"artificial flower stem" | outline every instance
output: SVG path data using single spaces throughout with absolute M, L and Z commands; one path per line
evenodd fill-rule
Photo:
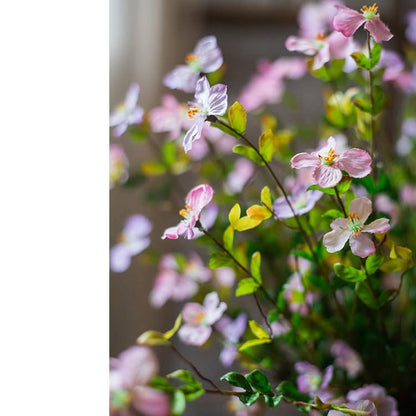
M 309 238 L 300 221 L 299 217 L 296 213 L 293 206 L 288 197 L 288 195 L 283 186 L 271 168 L 269 164 L 264 158 L 257 148 L 242 134 L 238 132 L 229 125 L 223 121 L 217 118 L 216 117 L 214 121 L 220 124 L 228 129 L 241 138 L 247 145 L 253 149 L 263 162 L 265 166 L 271 175 L 275 182 L 278 188 L 281 192 L 293 215 L 297 224 L 312 255 L 316 264 L 317 264 L 319 268 L 319 261 Z
M 171 342 L 170 347 L 181 359 L 183 361 L 190 366 L 199 377 L 203 380 L 207 382 L 212 386 L 220 393 L 222 394 L 222 390 L 211 380 L 202 374 L 195 365 L 184 356 Z
M 339 204 L 341 208 L 345 218 L 349 217 L 348 216 L 345 207 L 341 198 L 339 192 L 337 188 L 337 186 L 335 186 L 334 189 L 338 203 Z

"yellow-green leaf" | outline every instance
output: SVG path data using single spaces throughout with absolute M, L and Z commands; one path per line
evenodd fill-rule
M 256 281 L 260 283 L 262 282 L 260 266 L 261 264 L 261 256 L 260 252 L 256 252 L 252 255 L 250 268 L 252 276 L 254 277 Z
M 254 292 L 258 289 L 259 285 L 253 278 L 249 277 L 250 278 L 245 278 L 239 281 L 235 294 L 236 297 L 242 296 L 253 293 Z
M 228 216 L 231 226 L 234 228 L 239 219 L 240 219 L 241 211 L 240 205 L 237 202 L 230 211 Z
M 273 156 L 274 150 L 274 137 L 273 133 L 271 129 L 268 129 L 260 136 L 259 141 L 259 150 L 262 155 L 267 162 L 270 162 Z
M 157 331 L 151 330 L 145 332 L 138 337 L 136 341 L 138 344 L 150 346 L 165 345 L 171 345 L 171 343 L 167 338 L 166 340 L 165 334 L 162 333 Z
M 246 128 L 247 118 L 246 112 L 243 106 L 237 101 L 229 108 L 228 113 L 228 117 L 231 125 L 238 133 L 243 134 L 244 134 Z
M 261 202 L 271 211 L 273 211 L 272 202 L 269 188 L 266 186 L 262 189 L 261 194 Z
M 166 168 L 165 167 L 162 163 L 155 161 L 147 161 L 149 162 L 145 162 L 141 165 L 141 169 L 143 173 L 147 176 L 157 176 L 162 175 L 166 172 Z
M 249 217 L 250 216 L 246 216 L 241 218 L 233 226 L 233 228 L 238 231 L 243 231 L 248 230 L 254 228 L 259 225 L 262 221 L 262 220 L 257 219 Z
M 254 340 L 249 340 L 245 342 L 239 347 L 239 351 L 242 351 L 248 348 L 255 346 L 264 344 L 272 342 L 271 341 L 271 339 L 252 339 Z
M 182 321 L 182 317 L 181 314 L 179 314 L 175 321 L 173 328 L 172 328 L 163 334 L 166 339 L 170 339 L 178 330 L 180 326 Z
M 234 234 L 234 230 L 231 224 L 230 227 L 229 225 L 225 231 L 224 230 L 223 239 L 224 245 L 227 250 L 232 251 L 233 246 Z
M 250 329 L 255 336 L 260 339 L 269 339 L 269 336 L 265 329 L 259 324 L 254 320 L 250 320 L 249 323 L 249 325 Z
M 253 205 L 246 210 L 247 215 L 251 218 L 257 220 L 262 221 L 272 216 L 271 212 L 266 208 L 263 206 L 257 205 Z

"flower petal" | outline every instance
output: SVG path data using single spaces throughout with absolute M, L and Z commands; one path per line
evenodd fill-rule
M 189 302 L 191 303 L 186 303 L 182 311 L 183 321 L 190 325 L 196 326 L 200 325 L 202 320 L 204 320 L 205 316 L 205 308 L 201 305 L 199 303 L 193 302 Z
M 196 120 L 194 124 L 192 126 L 187 132 L 184 137 L 183 144 L 184 149 L 185 153 L 192 149 L 192 143 L 197 140 L 201 137 L 202 129 L 204 124 L 205 118 L 205 116 L 199 116 Z
M 273 204 L 273 208 L 274 212 L 276 218 L 290 218 L 294 217 L 294 215 L 290 207 L 286 201 L 287 200 L 283 197 L 279 197 Z M 292 205 L 293 207 L 293 202 L 291 197 L 289 196 L 288 198 Z M 294 208 L 295 214 L 298 211 Z
M 378 15 L 377 15 L 372 18 L 373 19 L 367 20 L 367 21 L 365 25 L 365 29 L 369 31 L 372 36 L 377 43 L 381 43 L 383 41 L 389 41 L 393 36 L 388 27 L 383 23 Z
M 346 171 L 351 177 L 360 178 L 364 177 L 371 173 L 371 165 L 372 161 L 371 157 L 369 153 L 361 149 L 353 148 L 343 153 L 336 161 L 336 165 L 341 169 Z
M 351 234 L 351 231 L 348 229 L 337 228 L 332 231 L 325 234 L 323 238 L 323 243 L 329 253 L 334 253 L 341 250 L 344 246 Z
M 334 5 L 339 11 L 337 15 L 333 19 L 333 26 L 336 31 L 341 32 L 344 36 L 349 37 L 353 36 L 356 31 L 366 20 L 362 14 L 356 11 L 346 7 L 342 5 Z
M 387 232 L 390 228 L 389 219 L 385 218 L 380 218 L 363 227 L 362 232 L 373 233 L 383 233 Z
M 340 182 L 342 178 L 342 174 L 341 170 L 333 166 L 329 165 L 321 165 L 314 171 L 313 176 L 314 180 L 316 181 L 317 185 L 323 188 L 328 188 L 333 187 Z
M 349 240 L 350 247 L 353 254 L 362 258 L 364 258 L 374 254 L 375 250 L 374 244 L 370 237 L 366 234 L 362 233 L 358 233 L 356 236 L 352 235 Z
M 145 386 L 137 386 L 131 391 L 132 397 L 132 405 L 141 415 L 146 416 L 168 416 L 170 413 L 170 408 L 168 396 L 167 394 L 155 389 Z
M 186 203 L 191 209 L 197 211 L 199 216 L 200 211 L 207 205 L 209 204 L 212 199 L 213 195 L 213 191 L 212 187 L 206 184 L 201 185 L 197 186 L 190 190 L 186 197 Z
M 194 93 L 199 75 L 199 74 L 191 69 L 187 64 L 178 66 L 166 75 L 163 80 L 163 84 L 167 87 L 171 89 L 177 89 L 182 90 L 188 93 Z
M 330 51 L 329 44 L 326 42 L 316 55 L 315 54 L 312 70 L 316 70 L 322 67 L 325 63 L 329 62 L 330 58 Z
M 131 263 L 131 255 L 125 244 L 121 243 L 112 247 L 110 251 L 110 267 L 112 271 L 120 273 L 126 271 L 129 267 Z
M 297 154 L 291 159 L 291 167 L 297 169 L 312 167 L 318 167 L 321 163 L 320 159 L 317 156 L 304 152 Z
M 201 70 L 201 72 L 208 73 L 215 71 L 220 68 L 223 62 L 223 58 L 221 50 L 217 47 L 217 41 L 215 36 L 208 36 L 199 40 L 194 50 L 194 54 L 196 57 Z
M 290 36 L 285 43 L 286 48 L 290 51 L 295 51 L 303 53 L 307 55 L 315 55 L 318 51 L 317 44 L 316 40 L 313 39 L 301 38 L 293 36 Z
M 128 110 L 133 110 L 137 103 L 139 95 L 140 89 L 139 85 L 135 83 L 133 83 L 129 88 L 126 94 L 125 100 L 125 104 Z
M 208 108 L 208 101 L 211 87 L 210 86 L 208 79 L 204 76 L 200 78 L 199 78 L 196 83 L 195 94 L 195 99 L 198 104 L 205 110 L 209 109 Z
M 178 336 L 183 342 L 187 344 L 199 346 L 204 344 L 208 339 L 212 332 L 211 326 L 199 326 L 183 325 L 178 332 Z
M 218 115 L 220 116 L 226 113 L 228 103 L 227 102 L 227 86 L 223 84 L 215 84 L 210 90 L 208 101 L 208 106 L 207 110 L 208 114 L 213 115 Z
M 361 223 L 364 224 L 371 213 L 372 211 L 372 204 L 371 200 L 365 197 L 360 197 L 362 198 L 357 198 L 353 200 L 350 204 L 349 208 L 349 212 L 357 214 Z

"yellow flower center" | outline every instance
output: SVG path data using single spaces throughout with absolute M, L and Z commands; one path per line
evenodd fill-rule
M 189 65 L 197 61 L 197 58 L 195 54 L 191 53 L 187 54 L 187 55 L 185 59 L 185 62 Z
M 315 39 L 318 40 L 326 40 L 326 35 L 324 33 L 320 32 L 321 33 L 317 33 L 315 36 Z
M 373 5 L 369 7 L 367 6 L 366 5 L 362 7 L 360 11 L 364 16 L 367 19 L 371 19 L 377 14 L 378 10 L 378 7 L 375 2 Z
M 350 222 L 349 224 L 349 228 L 351 232 L 352 231 L 354 236 L 357 236 L 358 233 L 360 233 L 363 227 L 363 224 L 362 226 L 359 216 L 354 212 L 352 212 L 348 214 L 348 218 Z
M 185 205 L 185 208 L 180 210 L 179 213 L 179 214 L 185 218 L 190 214 L 190 209 L 189 205 Z
M 339 154 L 336 154 L 334 149 L 332 148 L 330 148 L 326 156 L 321 157 L 321 160 L 322 158 L 324 164 L 331 165 L 333 162 L 335 158 L 339 157 Z

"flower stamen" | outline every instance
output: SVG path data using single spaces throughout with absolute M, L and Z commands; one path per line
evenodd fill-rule
M 333 160 L 341 155 L 337 154 L 336 154 L 334 149 L 332 148 L 330 148 L 326 156 L 319 156 L 323 161 L 323 163 L 327 165 L 330 165 L 335 161 Z
M 320 32 L 316 34 L 315 37 L 316 40 L 326 40 L 326 35 L 324 33 Z
M 182 217 L 186 218 L 189 214 L 190 213 L 190 209 L 189 205 L 185 205 L 185 208 L 180 210 L 179 213 Z
M 197 61 L 197 57 L 194 53 L 191 53 L 187 54 L 187 55 L 185 59 L 186 64 L 190 65 L 191 64 L 196 62 Z
M 192 119 L 195 118 L 196 115 L 202 111 L 198 108 L 199 107 L 193 106 L 192 107 L 191 106 L 187 112 L 188 117 Z
M 350 231 L 354 232 L 353 233 L 353 236 L 356 237 L 361 231 L 363 227 L 363 225 L 360 220 L 359 216 L 354 212 L 350 212 L 348 215 L 348 218 L 350 222 L 349 227 Z
M 373 4 L 373 5 L 369 7 L 365 5 L 365 6 L 362 7 L 360 11 L 364 16 L 367 19 L 371 19 L 376 15 L 378 11 L 378 7 L 376 3 Z

